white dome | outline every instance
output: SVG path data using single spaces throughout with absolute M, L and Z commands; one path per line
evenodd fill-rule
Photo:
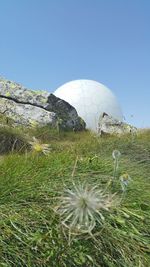
M 90 80 L 75 80 L 67 83 L 59 87 L 54 93 L 55 96 L 60 98 L 66 101 L 76 108 L 77 111 L 79 116 L 85 120 L 87 128 L 91 129 L 95 131 L 97 130 L 98 123 L 100 115 L 104 112 L 113 117 L 122 121 L 123 117 L 121 109 L 116 98 L 110 90 L 102 84 L 98 82 Z

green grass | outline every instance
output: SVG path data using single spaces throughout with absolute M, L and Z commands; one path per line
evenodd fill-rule
M 90 132 L 72 133 L 58 133 L 47 128 L 42 129 L 29 131 L 28 136 L 35 136 L 45 142 L 51 143 L 52 150 L 49 156 L 39 155 L 34 155 L 29 151 L 21 154 L 14 151 L 9 154 L 0 156 L 0 266 L 8 267 L 12 266 L 17 267 L 25 266 L 32 267 L 40 266 L 57 267 L 150 267 L 150 158 L 150 131 L 145 131 L 138 134 L 133 140 L 131 136 L 96 138 Z M 101 189 L 105 188 L 108 181 L 113 176 L 113 166 L 112 151 L 117 148 L 122 154 L 117 175 L 118 179 L 120 175 L 127 172 L 132 179 L 127 191 L 120 205 L 110 212 L 104 212 L 105 221 L 103 226 L 97 225 L 92 232 L 92 236 L 88 234 L 74 235 L 70 235 L 67 229 L 62 226 L 59 216 L 55 213 L 53 208 L 57 205 L 57 196 L 63 191 L 64 187 L 72 188 L 72 173 L 75 162 L 78 159 L 73 179 L 78 183 L 85 181 L 90 184 L 97 184 Z M 110 191 L 117 193 L 119 199 L 122 195 L 119 183 L 116 183 Z M 92 159 L 97 154 L 97 158 Z

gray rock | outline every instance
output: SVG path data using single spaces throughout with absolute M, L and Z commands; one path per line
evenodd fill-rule
M 42 108 L 27 104 L 16 103 L 15 101 L 8 99 L 4 98 L 0 98 L 0 113 L 5 115 L 8 119 L 9 118 L 14 121 L 15 124 L 18 125 L 30 126 L 34 126 L 41 125 L 39 126 L 50 125 L 54 126 L 56 125 L 57 117 L 55 113 L 54 112 L 50 112 L 43 109 Z
M 85 129 L 85 124 L 83 120 L 79 117 L 74 107 L 73 107 L 68 103 L 45 91 L 36 91 L 30 90 L 24 87 L 17 83 L 9 81 L 4 79 L 0 79 L 0 106 L 1 104 L 0 111 L 1 113 L 5 111 L 5 115 L 14 120 L 18 124 L 26 125 L 37 124 L 40 126 L 48 124 L 56 125 L 56 118 L 59 125 L 64 129 L 82 130 Z M 4 110 L 7 105 L 7 111 Z
M 135 127 L 123 122 L 116 119 L 112 117 L 105 113 L 103 113 L 100 117 L 99 119 L 98 132 L 99 135 L 103 135 L 110 134 L 110 135 L 119 134 L 135 133 L 137 129 Z
M 75 130 L 81 130 L 85 129 L 86 125 L 84 121 L 78 116 L 76 110 L 70 104 L 63 100 L 59 98 L 52 94 L 51 93 L 48 97 L 47 103 L 46 110 L 52 111 L 56 113 L 61 120 L 62 118 L 62 127 L 65 128 L 65 127 L 74 129 Z

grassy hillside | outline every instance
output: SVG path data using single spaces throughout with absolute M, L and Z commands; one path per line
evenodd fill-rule
M 43 143 L 51 143 L 51 152 L 47 155 L 43 155 L 33 152 L 26 148 L 25 150 L 17 153 L 13 148 L 9 154 L 0 155 L 0 266 L 29 267 L 44 266 L 57 267 L 149 267 L 150 265 L 150 156 L 150 131 L 143 131 L 136 136 L 108 137 L 99 138 L 93 135 L 89 132 L 73 133 L 61 133 L 53 132 L 45 128 L 46 129 L 34 130 L 26 133 L 27 139 L 31 139 L 32 134 L 42 141 Z M 101 210 L 104 220 L 102 224 L 97 223 L 91 233 L 72 232 L 62 224 L 62 218 L 54 211 L 59 202 L 59 196 L 63 194 L 64 188 L 68 188 L 72 190 L 74 184 L 83 184 L 84 182 L 92 186 L 96 185 L 104 191 L 107 185 L 107 190 L 112 193 L 116 192 L 117 204 L 111 211 Z M 114 168 L 114 161 L 112 157 L 112 153 L 115 148 L 121 152 L 118 170 L 113 184 L 107 182 L 112 180 Z M 127 191 L 123 193 L 121 189 L 119 178 L 123 173 L 127 173 L 131 178 L 127 187 Z M 17 136 L 22 134 L 16 132 Z M 7 135 L 10 130 L 7 129 Z

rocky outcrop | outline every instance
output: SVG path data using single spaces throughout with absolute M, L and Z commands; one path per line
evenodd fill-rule
M 0 113 L 4 114 L 7 118 L 9 118 L 14 121 L 14 124 L 19 125 L 31 126 L 44 125 L 50 125 L 55 126 L 57 119 L 56 114 L 52 112 L 49 112 L 39 107 L 34 106 L 29 104 L 25 104 L 17 103 L 15 101 L 8 99 L 4 98 L 0 98 Z
M 85 124 L 83 120 L 79 117 L 74 107 L 73 107 L 68 103 L 45 91 L 36 91 L 30 90 L 24 87 L 17 83 L 2 79 L 0 79 L 0 113 L 13 120 L 15 124 L 20 125 L 24 125 L 28 126 L 39 125 L 39 126 L 50 125 L 53 127 L 59 123 L 63 129 L 81 130 L 85 129 Z
M 86 125 L 84 121 L 78 116 L 76 110 L 70 104 L 63 100 L 59 98 L 52 94 L 51 93 L 48 97 L 47 102 L 45 109 L 52 112 L 56 113 L 59 118 L 62 119 L 61 127 L 65 128 L 66 127 L 71 128 L 74 130 L 80 130 L 85 129 Z
M 116 134 L 114 135 L 119 134 L 136 133 L 136 128 L 128 124 L 118 120 L 112 117 L 105 113 L 103 113 L 100 117 L 99 121 L 98 130 L 98 134 L 100 135 L 104 135 L 109 134 L 111 135 Z

